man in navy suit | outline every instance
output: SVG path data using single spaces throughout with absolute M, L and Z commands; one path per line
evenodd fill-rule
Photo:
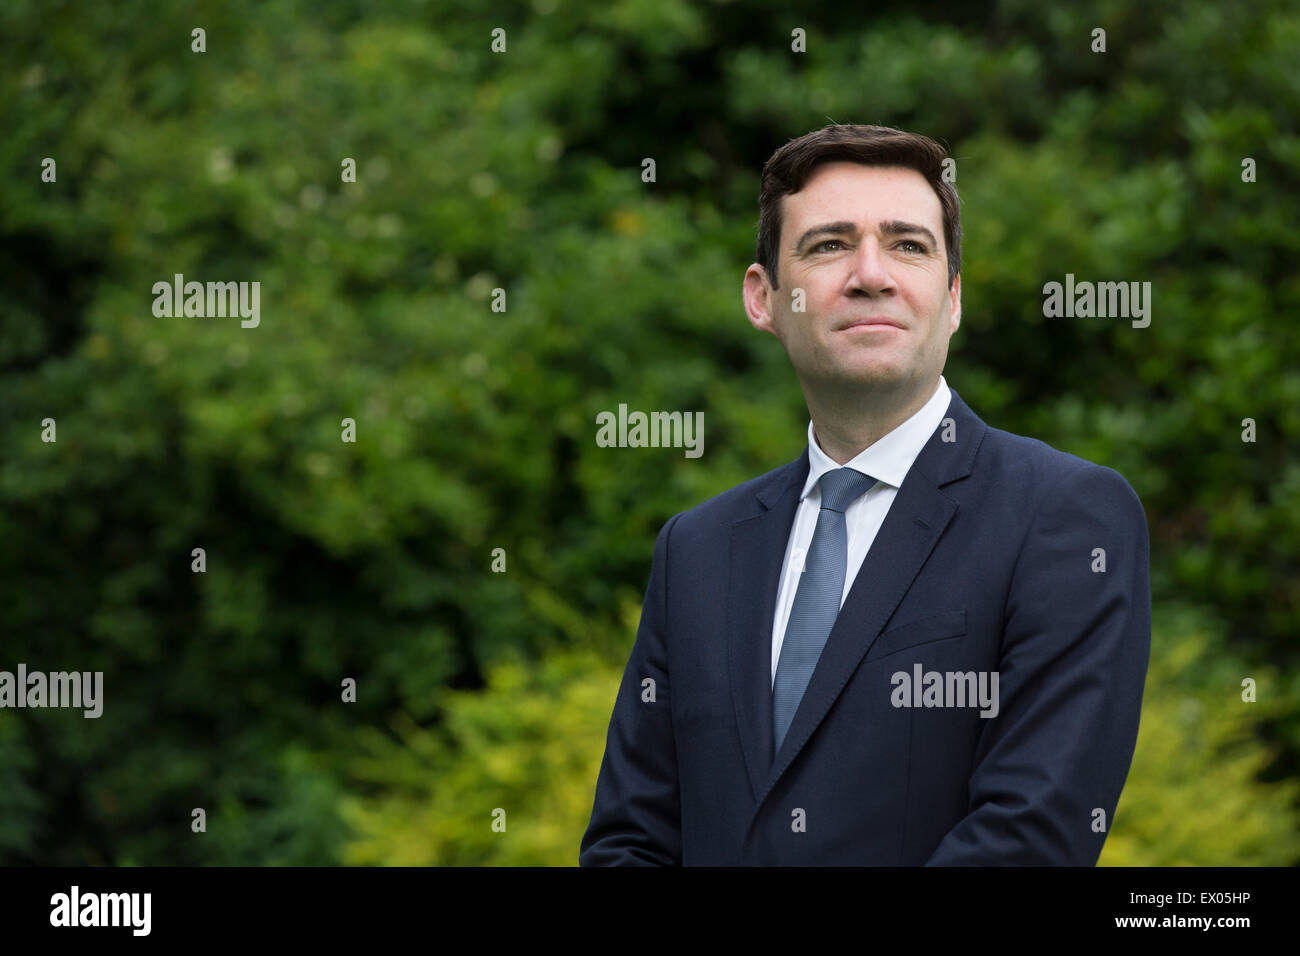
M 779 338 L 801 384 L 810 415 L 807 447 L 796 460 L 671 518 L 658 534 L 640 625 L 613 708 L 589 826 L 580 845 L 580 865 L 1095 865 L 1133 758 L 1150 643 L 1148 532 L 1140 499 L 1118 472 L 984 424 L 941 375 L 960 316 L 960 219 L 942 148 L 928 138 L 881 127 L 836 125 L 788 142 L 764 165 L 757 260 L 745 274 L 744 303 L 752 325 Z

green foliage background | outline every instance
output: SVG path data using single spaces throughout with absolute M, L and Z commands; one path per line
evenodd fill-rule
M 741 274 L 753 258 L 759 168 L 777 145 L 831 121 L 882 123 L 929 134 L 951 146 L 964 208 L 963 323 L 944 374 L 986 422 L 1119 469 L 1141 495 L 1151 526 L 1155 636 L 1137 755 L 1101 862 L 1113 864 L 1293 864 L 1300 861 L 1300 470 L 1293 451 L 1300 428 L 1300 132 L 1300 7 L 1294 2 L 1085 2 L 1054 10 L 1021 0 L 987 6 L 618 0 L 609 3 L 271 2 L 87 4 L 10 0 L 0 8 L 0 565 L 0 668 L 104 670 L 105 715 L 0 709 L 0 864 L 575 864 L 620 671 L 632 642 L 656 530 L 673 514 L 799 455 L 808 419 L 780 343 L 749 328 L 740 301 Z M 705 456 L 597 448 L 594 414 L 618 406 L 705 411 Z M 1043 319 L 1041 287 L 1064 275 L 1153 282 L 1153 322 Z M 237 319 L 154 318 L 150 287 L 172 277 L 261 282 L 261 327 L 241 330 Z M 191 808 L 207 809 L 208 833 L 190 833 Z M 340 703 L 341 678 L 358 680 L 357 703 Z M 357 444 L 338 441 L 342 418 L 357 420 Z M 207 573 L 190 573 L 191 548 L 206 548 Z M 508 552 L 507 574 L 489 572 L 494 547 Z M 358 182 L 340 182 L 342 158 L 356 158 Z M 57 184 L 39 181 L 45 156 L 57 160 Z M 190 52 L 192 28 L 207 30 L 207 53 Z M 790 52 L 792 29 L 807 30 L 807 54 Z M 1089 51 L 1094 27 L 1107 29 L 1107 53 Z M 1258 681 L 1258 702 L 1241 702 L 1242 678 Z M 1257 160 L 1258 182 L 1242 183 L 1242 158 Z M 508 312 L 490 311 L 494 287 L 507 290 Z M 489 50 L 494 28 L 507 30 L 507 53 Z M 57 419 L 57 443 L 39 439 L 45 417 Z M 656 159 L 657 182 L 641 182 L 642 158 Z M 1241 442 L 1242 419 L 1256 420 L 1258 442 Z M 496 807 L 509 814 L 506 834 L 489 828 Z

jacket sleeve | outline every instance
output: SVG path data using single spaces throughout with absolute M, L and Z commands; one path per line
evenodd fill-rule
M 1134 754 L 1150 646 L 1149 540 L 1145 514 L 1138 496 L 1118 471 L 1090 464 L 1068 472 L 1044 498 L 1031 522 L 1010 578 L 999 666 L 999 712 L 986 720 L 978 738 L 970 784 L 968 814 L 941 840 L 926 865 L 1096 865 Z
M 670 534 L 679 514 L 662 527 L 655 544 L 652 569 L 636 639 L 623 675 L 607 733 L 605 751 L 597 780 L 592 815 L 580 847 L 579 866 L 624 865 L 680 865 L 682 856 L 680 806 L 676 753 L 671 718 L 669 664 L 667 654 L 667 569 Z M 642 700 L 650 696 L 642 681 L 654 679 L 654 700 Z

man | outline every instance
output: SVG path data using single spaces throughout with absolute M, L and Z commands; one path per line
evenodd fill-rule
M 880 127 L 833 125 L 779 148 L 763 168 L 757 261 L 744 275 L 744 303 L 751 323 L 783 344 L 801 384 L 811 418 L 806 451 L 796 460 L 670 519 L 659 534 L 638 632 L 615 703 L 580 864 L 724 865 L 1095 865 L 1133 757 L 1150 642 L 1148 534 L 1140 499 L 1117 472 L 984 424 L 941 375 L 960 316 L 960 225 L 957 193 L 944 178 L 944 150 L 929 138 Z

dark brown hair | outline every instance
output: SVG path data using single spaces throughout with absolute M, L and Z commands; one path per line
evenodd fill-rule
M 757 243 L 757 261 L 765 270 L 773 289 L 778 288 L 777 273 L 782 225 L 781 202 L 783 196 L 801 190 L 818 164 L 833 161 L 849 161 L 871 166 L 897 166 L 913 169 L 925 177 L 939 198 L 942 207 L 944 239 L 947 250 L 948 282 L 950 288 L 961 266 L 961 233 L 959 200 L 955 187 L 942 178 L 946 150 L 937 142 L 925 136 L 880 126 L 851 124 L 834 124 L 806 134 L 785 144 L 775 151 L 762 168 Z

